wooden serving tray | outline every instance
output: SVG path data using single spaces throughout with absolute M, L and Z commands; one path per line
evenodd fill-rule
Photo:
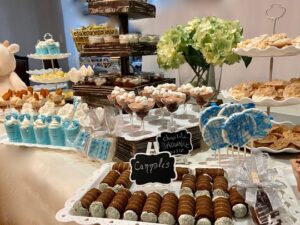
M 98 56 L 117 57 L 137 56 L 150 55 L 155 55 L 156 53 L 156 46 L 155 44 L 143 43 L 130 43 L 126 44 L 114 43 L 102 43 L 104 44 L 84 45 L 81 50 L 79 54 L 83 57 L 94 56 Z
M 101 16 L 122 15 L 126 15 L 130 19 L 155 18 L 156 14 L 156 7 L 153 5 L 146 3 L 138 1 L 130 0 L 118 0 L 106 1 L 98 0 L 94 0 L 92 1 L 88 1 L 89 14 L 99 15 Z
M 127 162 L 132 158 L 133 158 L 136 153 L 145 153 L 146 151 L 148 142 L 154 142 L 156 139 L 156 137 L 149 138 L 139 141 L 128 141 L 121 137 L 117 137 L 117 143 L 115 157 L 116 157 L 118 161 L 122 161 Z M 201 136 L 202 138 L 200 131 L 199 126 L 190 128 L 186 129 L 192 134 L 192 141 L 193 149 L 196 149 L 200 148 Z

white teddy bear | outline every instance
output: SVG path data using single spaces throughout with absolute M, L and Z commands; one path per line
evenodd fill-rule
M 1 95 L 5 93 L 8 89 L 17 90 L 27 89 L 26 85 L 14 71 L 15 71 L 16 65 L 16 61 L 14 55 L 14 54 L 18 52 L 20 47 L 16 44 L 12 44 L 10 45 L 8 41 L 4 41 L 3 43 L 0 43 L 0 93 Z

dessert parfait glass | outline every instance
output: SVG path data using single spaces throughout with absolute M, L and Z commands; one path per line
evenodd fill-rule
M 115 87 L 111 94 L 107 96 L 108 99 L 111 104 L 119 110 L 119 113 L 121 117 L 122 120 L 123 118 L 123 111 L 122 106 L 121 106 L 118 104 L 116 99 L 118 95 L 122 95 L 127 92 L 123 89 L 118 87 Z
M 174 121 L 174 114 L 182 103 L 183 105 L 186 100 L 186 95 L 182 93 L 178 92 L 174 92 L 173 94 L 167 97 L 162 98 L 162 101 L 165 105 L 167 109 L 170 113 L 170 121 L 168 125 L 168 130 L 172 132 L 175 131 L 176 131 L 176 125 Z
M 128 94 L 127 97 L 123 98 L 121 97 L 117 97 L 117 101 L 118 105 L 120 105 L 125 112 L 129 114 L 130 118 L 130 123 L 129 130 L 125 127 L 123 127 L 123 130 L 131 132 L 133 132 L 135 127 L 134 126 L 133 116 L 134 112 L 129 108 L 129 104 L 133 103 L 135 101 L 135 97 L 134 93 L 132 94 Z
M 151 133 L 151 132 L 145 130 L 144 118 L 148 115 L 149 111 L 155 106 L 155 101 L 151 98 L 147 99 L 145 98 L 138 102 L 134 102 L 128 105 L 128 106 L 132 111 L 136 113 L 136 114 L 141 120 L 141 131 L 138 132 L 134 135 L 143 135 Z
M 191 98 L 191 93 L 190 93 L 193 88 L 192 84 L 188 83 L 189 84 L 184 84 L 180 86 L 177 90 L 178 91 L 185 94 L 186 95 L 186 99 L 184 103 L 184 110 L 183 115 L 186 115 L 187 111 L 187 103 Z
M 199 108 L 200 113 L 206 105 L 207 105 L 210 100 L 214 95 L 214 92 L 212 88 L 210 87 L 206 87 L 204 86 L 200 88 L 198 87 L 196 88 L 191 91 L 191 95 L 195 100 L 199 107 Z

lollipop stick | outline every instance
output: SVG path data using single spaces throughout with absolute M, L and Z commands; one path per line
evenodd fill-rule
M 229 151 L 227 146 L 226 151 L 227 157 L 229 155 Z
M 232 157 L 234 157 L 234 146 L 232 144 L 231 149 Z
M 218 158 L 219 166 L 221 161 L 221 156 L 220 149 L 218 149 Z
M 217 159 L 217 149 L 215 152 L 215 159 Z
M 240 163 L 240 147 L 238 147 L 238 163 Z
M 252 150 L 254 147 L 254 139 L 251 139 L 250 142 L 250 153 L 252 157 Z
M 247 150 L 246 146 L 244 146 L 244 161 L 246 157 Z

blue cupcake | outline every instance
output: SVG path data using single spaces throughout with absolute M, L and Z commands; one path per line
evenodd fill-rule
M 36 54 L 41 55 L 47 55 L 49 54 L 47 45 L 45 41 L 39 41 L 35 48 L 36 52 Z
M 34 131 L 36 138 L 37 143 L 39 144 L 48 145 L 50 144 L 50 140 L 47 123 L 46 118 L 45 116 L 39 116 L 41 117 L 34 118 Z
M 60 54 L 60 46 L 59 42 L 55 42 L 47 44 L 48 53 L 51 54 Z
M 80 126 L 78 121 L 76 120 L 70 121 L 68 120 L 63 122 L 63 126 L 66 140 L 66 145 L 69 146 L 73 146 L 74 143 L 78 135 L 80 130 Z
M 34 131 L 33 124 L 31 120 L 31 116 L 28 114 L 24 114 L 19 117 L 20 123 L 20 131 L 22 139 L 24 143 L 28 143 L 35 144 L 36 142 L 35 134 Z
M 50 141 L 51 145 L 58 146 L 65 146 L 65 136 L 63 128 L 61 121 L 61 118 L 58 116 L 53 116 L 52 119 L 51 123 L 48 126 Z
M 14 113 L 12 113 L 8 115 L 5 117 L 4 127 L 5 125 L 6 132 L 8 136 L 10 142 L 22 142 L 22 138 L 20 132 L 19 122 L 18 119 L 18 115 Z

